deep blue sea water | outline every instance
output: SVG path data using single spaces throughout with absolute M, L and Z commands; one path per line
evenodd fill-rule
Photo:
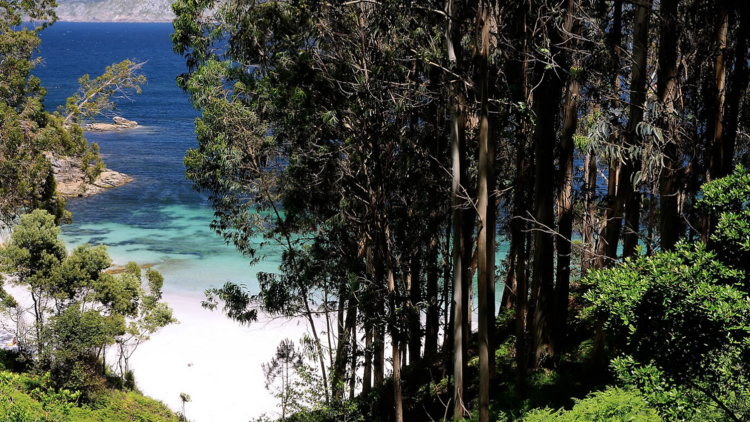
M 200 114 L 190 106 L 187 96 L 176 86 L 175 79 L 185 68 L 183 59 L 171 51 L 172 24 L 94 23 L 73 23 L 59 22 L 42 32 L 41 56 L 44 63 L 34 71 L 49 92 L 45 101 L 47 109 L 54 110 L 76 91 L 78 78 L 84 74 L 95 77 L 103 73 L 106 66 L 127 59 L 146 63 L 142 71 L 149 80 L 140 95 L 118 101 L 117 113 L 140 124 L 139 128 L 119 132 L 86 133 L 88 141 L 99 143 L 102 156 L 108 167 L 134 177 L 134 182 L 89 198 L 73 198 L 68 201 L 68 209 L 73 213 L 74 223 L 63 228 L 64 237 L 69 247 L 85 243 L 108 245 L 110 254 L 118 265 L 134 260 L 140 264 L 154 264 L 166 277 L 166 288 L 200 292 L 209 286 L 222 284 L 227 280 L 254 285 L 254 275 L 258 270 L 272 271 L 278 268 L 277 255 L 271 251 L 265 262 L 251 269 L 244 258 L 209 229 L 212 211 L 202 195 L 193 191 L 190 182 L 185 180 L 183 161 L 186 150 L 197 145 L 194 133 L 194 120 Z

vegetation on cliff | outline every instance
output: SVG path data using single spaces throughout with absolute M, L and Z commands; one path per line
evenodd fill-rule
M 83 135 L 83 129 L 79 124 L 96 116 L 113 112 L 115 108 L 115 99 L 138 93 L 146 80 L 139 72 L 142 64 L 126 60 L 106 68 L 105 73 L 99 77 L 92 79 L 86 74 L 79 79 L 80 88 L 67 102 L 65 107 L 52 113 L 45 110 L 43 102 L 46 92 L 39 79 L 33 75 L 34 68 L 43 59 L 37 55 L 41 41 L 38 34 L 56 21 L 55 2 L 46 0 L 34 2 L 12 2 L 2 5 L 4 12 L 0 17 L 0 225 L 9 228 L 19 215 L 37 209 L 44 209 L 55 215 L 57 223 L 71 219 L 71 215 L 64 210 L 65 201 L 56 194 L 57 185 L 49 157 L 54 156 L 76 158 L 85 183 L 93 183 L 105 168 L 100 158 L 98 144 L 88 144 Z

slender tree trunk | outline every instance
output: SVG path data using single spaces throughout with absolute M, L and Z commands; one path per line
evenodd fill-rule
M 395 422 L 403 422 L 402 390 L 401 385 L 401 364 L 399 344 L 400 336 L 398 329 L 396 310 L 396 292 L 394 276 L 392 269 L 388 267 L 389 315 L 389 323 L 391 332 L 393 373 L 393 385 Z
M 647 229 L 647 236 L 648 242 L 647 247 L 646 256 L 653 256 L 654 252 L 654 243 L 655 245 L 654 236 L 655 217 L 656 203 L 656 187 L 652 186 L 649 198 L 648 218 Z
M 467 264 L 465 267 L 462 281 L 464 290 L 463 298 L 464 302 L 463 308 L 464 312 L 464 331 L 464 349 L 468 351 L 468 340 L 473 330 L 473 303 L 474 295 L 473 282 L 477 267 L 477 258 L 474 235 L 476 226 L 477 214 L 474 206 L 469 206 L 463 213 L 464 228 L 463 230 L 465 250 L 464 251 L 464 260 Z M 468 367 L 468 355 L 465 355 L 464 372 Z M 473 199 L 475 196 L 469 191 L 468 196 Z M 467 184 L 470 183 L 467 177 Z
M 616 257 L 622 223 L 622 215 L 616 213 L 617 182 L 620 169 L 619 161 L 614 157 L 610 157 L 608 168 L 608 186 L 604 219 L 598 241 L 597 253 L 594 268 L 599 269 L 611 264 Z M 613 25 L 610 31 L 611 45 L 611 52 L 613 59 L 613 75 L 612 84 L 613 88 L 611 105 L 614 110 L 619 109 L 620 85 L 620 53 L 622 33 L 622 2 L 615 2 L 613 13 Z M 619 136 L 616 134 L 611 137 L 617 142 Z M 613 120 L 613 126 L 617 126 L 620 122 Z
M 330 313 L 328 292 L 327 288 L 324 288 L 324 297 L 325 311 L 326 323 L 325 332 L 327 337 L 329 356 L 329 363 L 330 367 L 333 367 L 333 349 L 334 351 L 333 343 L 331 337 L 331 333 L 332 329 L 331 322 Z M 343 309 L 342 305 L 339 309 Z M 341 325 L 343 325 L 343 321 L 341 321 Z
M 463 231 L 464 224 L 463 213 L 462 187 L 466 186 L 466 178 L 465 161 L 463 148 L 465 135 L 465 111 L 458 83 L 454 82 L 451 86 L 450 100 L 451 120 L 452 198 L 453 214 L 452 218 L 453 234 L 453 334 L 453 371 L 454 389 L 453 394 L 454 420 L 459 421 L 463 419 L 464 411 L 463 389 L 464 385 L 463 376 L 465 343 L 464 322 L 466 296 L 464 282 L 466 270 L 466 263 L 464 262 L 465 248 L 471 246 L 463 244 L 465 237 Z M 447 54 L 450 64 L 457 70 L 459 69 L 460 45 L 459 29 L 457 24 L 458 12 L 455 0 L 447 0 L 446 11 L 448 18 L 446 33 Z
M 452 278 L 453 270 L 452 264 L 453 258 L 453 252 L 451 248 L 453 227 L 451 219 L 446 226 L 445 241 L 443 282 L 444 318 L 445 324 L 442 350 L 443 360 L 443 377 L 447 376 L 450 370 L 450 364 L 453 353 L 453 339 L 454 323 L 453 319 L 454 311 L 452 296 L 453 292 Z
M 435 235 L 430 246 L 430 251 L 428 255 L 427 286 L 427 311 L 425 329 L 425 346 L 424 355 L 426 360 L 430 363 L 434 360 L 437 354 L 437 346 L 438 342 L 440 310 L 438 300 L 438 248 L 439 244 L 437 235 Z
M 554 152 L 556 145 L 556 129 L 558 121 L 557 116 L 561 108 L 562 81 L 555 71 L 545 69 L 546 65 L 540 62 L 536 66 L 536 74 L 541 76 L 542 80 L 535 94 L 541 96 L 535 102 L 536 121 L 534 129 L 535 159 L 535 190 L 534 257 L 532 279 L 532 300 L 534 304 L 532 333 L 533 345 L 533 360 L 532 365 L 536 367 L 545 353 L 555 356 L 554 344 L 551 339 L 554 320 L 554 234 L 549 232 L 555 228 L 555 220 L 553 212 L 553 201 L 554 195 L 553 184 L 555 168 L 554 161 Z M 558 53 L 561 42 L 560 32 L 549 21 L 550 50 L 553 54 Z M 566 0 L 566 7 L 570 0 Z
M 707 108 L 714 115 L 708 119 L 706 130 L 706 150 L 710 155 L 706 180 L 711 181 L 721 177 L 723 144 L 723 116 L 725 96 L 726 68 L 726 49 L 728 26 L 728 14 L 725 0 L 716 0 L 716 18 L 714 31 L 714 49 L 716 53 L 714 65 L 714 78 L 710 87 L 713 95 L 708 96 Z M 715 219 L 708 215 L 704 215 L 702 223 L 702 241 L 707 244 L 714 229 Z
M 557 239 L 557 267 L 555 293 L 555 322 L 554 349 L 561 350 L 564 346 L 565 335 L 569 301 L 570 283 L 571 248 L 574 212 L 573 207 L 574 150 L 575 146 L 574 137 L 577 129 L 578 117 L 578 101 L 580 85 L 574 74 L 570 73 L 565 95 L 561 136 L 560 173 L 560 188 L 558 206 L 558 217 L 559 235 Z M 564 43 L 571 44 L 568 33 L 578 32 L 574 25 L 574 0 L 568 0 L 563 35 Z M 569 68 L 574 65 L 571 57 L 566 64 Z M 567 45 L 568 49 L 575 46 Z
M 324 381 L 323 383 L 325 391 L 325 398 L 327 404 L 329 401 L 328 380 L 326 372 L 325 361 L 322 344 L 318 336 L 314 321 L 312 317 L 312 313 L 309 307 L 308 301 L 305 298 L 304 303 L 306 314 L 313 336 L 317 349 L 322 377 Z
M 494 226 L 494 222 L 487 220 L 490 200 L 489 183 L 489 175 L 492 171 L 489 157 L 490 143 L 494 141 L 490 140 L 488 93 L 489 88 L 487 63 L 489 52 L 489 5 L 486 0 L 482 0 L 479 25 L 481 29 L 481 45 L 477 46 L 479 51 L 479 79 L 481 104 L 479 139 L 478 178 L 478 217 L 481 225 L 477 235 L 478 304 L 478 337 L 479 359 L 479 422 L 489 422 L 489 382 L 490 378 L 489 349 L 489 317 L 494 318 L 494 314 L 488 314 L 488 300 L 495 300 L 488 297 L 490 283 L 494 282 L 494 274 L 490 274 L 488 270 L 488 262 L 491 258 L 494 262 L 494 250 L 490 251 L 488 247 L 488 234 L 494 230 L 488 230 L 489 224 Z
M 422 301 L 421 282 L 422 263 L 423 255 L 421 252 L 417 252 L 412 260 L 410 281 L 409 286 L 409 341 L 408 345 L 409 351 L 409 365 L 420 360 L 422 344 L 421 339 L 422 335 L 421 318 L 421 314 L 417 305 Z
M 679 141 L 676 134 L 672 133 L 669 115 L 674 108 L 677 91 L 677 86 L 676 82 L 678 53 L 677 38 L 677 7 L 680 0 L 661 0 L 660 12 L 661 18 L 659 57 L 659 71 L 657 79 L 657 96 L 663 106 L 665 116 L 660 119 L 660 128 L 668 141 L 664 151 L 666 166 L 661 173 L 659 183 L 660 211 L 660 245 L 662 250 L 667 251 L 672 249 L 678 241 L 682 233 L 678 208 L 679 169 L 683 166 L 678 154 L 679 148 Z
M 586 210 L 584 220 L 582 236 L 583 249 L 581 267 L 581 278 L 585 277 L 590 269 L 594 258 L 592 253 L 595 249 L 594 241 L 596 202 L 596 185 L 598 177 L 597 155 L 590 151 L 586 156 L 585 161 L 585 202 Z
M 708 122 L 707 132 L 710 142 L 711 157 L 709 167 L 708 181 L 722 177 L 722 169 L 724 148 L 723 123 L 725 98 L 727 47 L 727 38 L 729 13 L 727 9 L 726 0 L 717 0 L 717 5 L 714 47 L 717 53 L 714 65 L 714 82 L 713 86 L 714 96 L 708 100 L 713 102 L 709 110 L 713 110 L 713 118 Z M 703 235 L 708 235 L 713 228 L 709 226 L 709 231 Z
M 524 220 L 527 210 L 523 187 L 527 187 L 526 176 L 526 158 L 525 149 L 526 135 L 522 128 L 518 141 L 517 164 L 517 188 L 514 194 L 515 210 L 515 216 L 512 228 L 517 243 L 515 261 L 516 297 L 515 302 L 516 324 L 516 358 L 517 372 L 515 388 L 520 397 L 525 396 L 525 383 L 528 360 L 528 356 L 526 344 L 526 316 L 528 309 L 528 290 L 526 266 L 527 259 L 526 236 L 525 230 L 527 226 Z
M 525 396 L 526 379 L 528 356 L 526 344 L 526 326 L 528 306 L 528 291 L 526 265 L 528 254 L 526 238 L 528 235 L 526 231 L 527 206 L 526 199 L 526 193 L 530 186 L 527 180 L 528 164 L 526 153 L 527 135 L 527 119 L 524 112 L 517 109 L 514 116 L 517 127 L 515 135 L 516 151 L 516 180 L 513 199 L 513 219 L 511 223 L 511 233 L 516 253 L 511 259 L 515 259 L 515 286 L 516 342 L 515 346 L 517 370 L 515 384 L 516 393 L 520 398 Z M 518 61 L 510 62 L 508 74 L 514 77 L 514 85 L 516 89 L 511 92 L 515 104 L 529 105 L 527 76 L 528 67 L 527 18 L 531 4 L 526 2 L 519 5 L 519 19 L 517 19 L 514 33 L 523 43 L 521 50 L 522 54 Z
M 652 0 L 648 0 L 637 5 L 634 23 L 633 40 L 633 63 L 631 69 L 630 104 L 630 112 L 626 134 L 626 146 L 639 149 L 642 145 L 641 137 L 637 135 L 637 129 L 643 119 L 646 96 L 648 49 L 649 22 L 652 6 Z M 625 163 L 625 168 L 619 180 L 618 198 L 622 192 L 622 201 L 626 202 L 625 217 L 627 227 L 623 243 L 623 256 L 628 257 L 633 255 L 639 239 L 641 196 L 637 188 L 639 181 L 631 179 L 641 172 L 642 166 L 642 156 L 640 152 L 635 152 L 629 161 Z
M 495 147 L 497 141 L 493 139 L 489 142 L 488 149 L 488 195 L 489 205 L 487 209 L 487 224 L 486 228 L 487 248 L 487 272 L 488 276 L 487 291 L 487 314 L 488 340 L 488 347 L 490 378 L 493 378 L 496 370 L 495 354 L 496 344 L 495 331 L 496 293 L 496 280 L 495 276 L 496 250 L 496 231 L 498 203 L 495 194 Z
M 373 352 L 374 345 L 373 340 L 374 333 L 373 316 L 373 306 L 365 300 L 365 306 L 363 307 L 365 338 L 364 363 L 362 386 L 362 395 L 366 397 L 370 393 L 372 386 Z M 366 268 L 366 277 L 369 281 L 375 279 L 373 256 L 373 247 L 368 243 L 365 250 Z
M 383 385 L 384 379 L 384 369 L 385 363 L 384 348 L 383 329 L 382 324 L 377 324 L 373 329 L 374 356 L 373 373 L 373 385 L 377 388 Z
M 352 343 L 356 342 L 356 338 L 352 338 L 352 333 L 356 328 L 356 311 L 357 307 L 356 300 L 352 292 L 348 301 L 348 309 L 346 313 L 346 318 L 343 329 L 338 341 L 335 360 L 332 377 L 333 395 L 336 399 L 340 400 L 344 398 L 345 381 L 344 379 L 347 365 L 352 349 Z M 346 302 L 341 302 L 342 312 Z
M 502 300 L 498 316 L 505 310 L 513 309 L 515 297 L 516 297 L 516 282 L 515 271 L 518 239 L 513 234 L 513 229 L 511 228 L 510 244 L 508 252 L 508 271 L 506 275 L 505 281 L 502 294 Z M 511 222 L 512 227 L 513 222 Z
M 364 367 L 362 385 L 362 395 L 366 396 L 370 394 L 372 383 L 372 368 L 373 328 L 366 326 L 365 329 L 365 352 Z
M 749 76 L 747 60 L 748 56 L 748 41 L 750 37 L 750 3 L 743 2 L 738 6 L 739 22 L 733 60 L 734 70 L 731 76 L 726 101 L 726 111 L 723 147 L 721 151 L 722 159 L 720 176 L 723 177 L 729 175 L 733 169 L 733 161 L 735 153 L 739 118 L 741 112 L 740 103 L 746 94 L 749 81 Z

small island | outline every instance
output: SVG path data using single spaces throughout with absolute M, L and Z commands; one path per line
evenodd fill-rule
M 100 132 L 109 131 L 115 131 L 134 128 L 138 127 L 138 123 L 121 117 L 115 117 L 112 119 L 113 123 L 92 123 L 85 126 L 84 129 L 88 131 Z
M 81 159 L 76 157 L 65 157 L 57 156 L 50 153 L 45 154 L 51 165 L 57 185 L 57 193 L 61 196 L 66 198 L 73 197 L 88 197 L 102 192 L 107 189 L 121 186 L 133 181 L 132 177 L 122 173 L 112 170 L 106 168 L 97 176 L 93 182 L 89 182 L 83 168 Z

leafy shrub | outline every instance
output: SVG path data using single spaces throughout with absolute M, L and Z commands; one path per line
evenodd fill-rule
M 750 174 L 739 168 L 733 175 L 705 185 L 700 205 L 716 223 L 710 243 L 693 245 L 679 244 L 675 251 L 660 253 L 652 257 L 639 256 L 618 267 L 592 273 L 587 281 L 593 288 L 585 295 L 594 312 L 605 320 L 609 344 L 619 353 L 612 366 L 621 381 L 639 388 L 648 402 L 667 420 L 748 420 L 750 416 L 750 394 L 746 370 L 750 355 L 750 285 L 748 275 L 750 254 Z
M 127 393 L 120 391 L 110 390 L 101 394 L 96 403 L 87 404 L 79 407 L 80 394 L 64 390 L 54 390 L 49 376 L 36 376 L 25 374 L 15 374 L 8 372 L 0 372 L 0 421 L 7 422 L 104 422 L 108 421 L 177 422 L 178 418 L 164 404 L 132 391 Z
M 617 388 L 611 388 L 604 391 L 594 393 L 582 400 L 575 399 L 576 403 L 572 409 L 568 411 L 561 409 L 555 411 L 549 408 L 532 410 L 521 419 L 525 422 L 571 422 L 575 421 L 610 422 L 622 421 L 635 422 L 657 422 L 662 420 L 655 410 L 648 407 L 643 397 L 636 391 Z

